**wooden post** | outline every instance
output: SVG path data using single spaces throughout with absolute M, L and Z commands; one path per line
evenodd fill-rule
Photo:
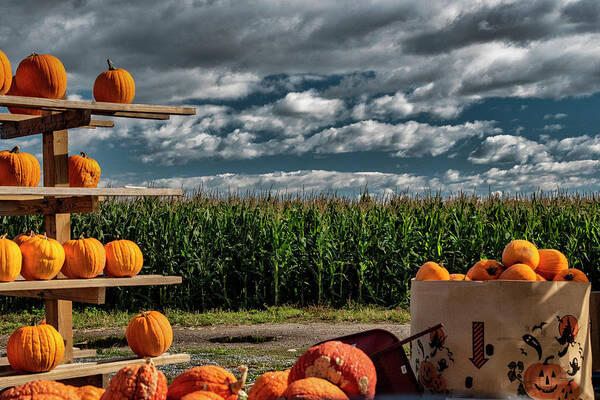
M 52 131 L 43 133 L 43 172 L 44 186 L 68 186 L 68 130 Z M 64 300 L 46 300 L 46 321 L 55 327 L 65 340 L 65 354 L 62 363 L 72 363 L 73 357 L 72 302 Z M 45 229 L 47 235 L 62 243 L 70 239 L 70 214 L 54 214 L 45 216 Z

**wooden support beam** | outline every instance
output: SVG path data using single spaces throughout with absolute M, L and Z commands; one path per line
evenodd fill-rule
M 106 299 L 106 288 L 100 288 L 70 289 L 52 289 L 36 290 L 16 291 L 0 292 L 0 295 L 19 297 L 38 298 L 48 300 L 67 300 L 74 302 L 93 304 L 104 304 Z
M 60 213 L 87 213 L 94 212 L 99 210 L 99 201 L 98 196 L 85 196 L 83 197 L 51 198 L 52 197 L 35 200 L 5 200 L 0 198 L 0 216 L 10 216 L 33 215 L 41 214 L 46 215 Z
M 40 116 L 35 118 L 11 122 L 4 122 L 0 128 L 0 138 L 7 139 L 28 136 L 38 134 L 45 132 L 74 128 L 90 124 L 91 118 L 91 112 L 88 110 L 68 110 L 64 112 L 53 114 Z

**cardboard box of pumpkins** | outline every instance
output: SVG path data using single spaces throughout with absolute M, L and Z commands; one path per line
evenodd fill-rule
M 591 378 L 591 351 L 589 331 L 589 300 L 591 285 L 583 272 L 569 267 L 567 259 L 560 251 L 553 249 L 538 250 L 532 243 L 524 240 L 515 240 L 508 244 L 502 253 L 502 262 L 481 259 L 465 275 L 451 274 L 442 266 L 434 262 L 426 262 L 419 270 L 411 285 L 411 332 L 418 332 L 441 322 L 444 327 L 414 342 L 411 348 L 411 363 L 425 391 L 442 395 L 496 398 L 521 396 L 536 399 L 594 399 Z

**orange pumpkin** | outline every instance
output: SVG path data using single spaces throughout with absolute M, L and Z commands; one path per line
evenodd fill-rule
M 89 385 L 79 387 L 74 387 L 75 391 L 79 397 L 80 400 L 100 400 L 101 396 L 105 393 L 105 389 Z
M 85 400 L 80 398 L 75 390 L 70 386 L 55 381 L 47 380 L 35 380 L 22 385 L 16 386 L 5 390 L 0 396 L 0 400 Z
M 9 337 L 7 345 L 7 357 L 10 364 L 13 369 L 19 371 L 38 373 L 52 370 L 62 361 L 65 350 L 64 340 L 58 331 L 52 325 L 44 324 L 22 327 L 18 329 Z
M 27 280 L 48 280 L 52 279 L 60 272 L 65 260 L 65 253 L 62 245 L 54 239 L 45 236 L 41 237 L 32 233 L 30 239 L 21 244 L 20 249 L 23 257 L 21 275 Z
M 568 261 L 564 254 L 557 250 L 553 249 L 541 249 L 539 251 L 540 259 L 538 267 L 536 268 L 536 272 L 543 276 L 547 280 L 552 280 L 556 274 L 563 271 L 568 269 Z
M 239 393 L 245 384 L 247 376 L 247 367 L 243 366 L 239 367 L 242 374 L 239 382 L 232 373 L 218 366 L 207 365 L 203 366 L 195 367 L 185 371 L 174 379 L 169 386 L 167 400 L 179 400 L 184 396 L 190 393 L 203 390 L 212 392 L 220 396 L 225 400 L 237 400 Z
M 443 376 L 438 374 L 437 376 L 433 378 L 431 386 L 432 391 L 435 393 L 442 394 L 447 392 L 447 385 L 444 377 Z
M 544 277 L 537 273 L 536 274 L 536 281 L 547 281 Z
M 93 95 L 95 100 L 101 102 L 109 102 L 131 104 L 135 96 L 135 83 L 129 72 L 123 69 L 114 67 L 110 59 L 107 59 L 108 70 L 103 72 L 96 78 L 93 89 Z
M 127 240 L 115 240 L 105 245 L 106 259 L 106 264 L 104 273 L 110 277 L 132 277 L 136 275 L 141 271 L 143 264 L 143 255 L 139 247 L 134 242 Z
M 42 111 L 38 109 L 25 108 L 11 107 L 7 107 L 9 111 L 14 114 L 21 114 L 41 116 L 42 115 Z M 5 94 L 12 96 L 26 96 L 18 89 L 15 77 L 13 76 L 11 85 L 10 90 Z
M 485 259 L 479 261 L 474 265 L 469 270 L 466 275 L 469 278 L 474 281 L 482 281 L 493 280 L 497 279 L 504 270 L 503 265 L 495 260 L 489 260 Z
M 310 377 L 315 377 L 327 379 L 338 386 L 351 398 L 374 399 L 377 378 L 373 362 L 363 351 L 356 347 L 339 341 L 329 341 L 312 347 L 299 357 L 290 371 L 288 382 L 291 383 L 298 380 Z
M 524 240 L 513 240 L 504 248 L 502 255 L 502 263 L 507 268 L 515 264 L 527 264 L 531 269 L 535 270 L 539 263 L 540 258 L 538 250 L 531 242 Z
M 98 185 L 101 173 L 100 165 L 95 160 L 88 157 L 86 153 L 82 152 L 78 155 L 71 155 L 68 160 L 69 167 L 69 187 L 90 187 L 94 188 Z
M 33 155 L 25 152 L 20 152 L 20 146 L 17 145 L 11 150 L 0 151 L 0 186 L 38 186 L 41 176 L 41 168 L 39 163 Z
M 284 371 L 266 372 L 259 377 L 250 389 L 248 393 L 248 400 L 278 400 L 284 393 L 288 385 L 289 370 Z
M 16 82 L 19 89 L 24 96 L 58 99 L 62 98 L 66 95 L 67 79 L 67 75 L 64 66 L 59 59 L 51 55 L 39 55 L 34 52 L 30 56 L 21 61 L 16 71 Z
M 18 235 L 12 240 L 19 246 L 29 239 L 33 236 L 44 237 L 44 235 L 36 234 L 35 234 L 33 230 L 30 229 L 25 232 Z
M 449 280 L 449 273 L 446 268 L 434 262 L 429 261 L 423 264 L 419 269 L 416 275 L 415 280 Z
M 559 386 L 559 390 L 558 394 L 556 398 L 558 400 L 576 400 L 580 399 L 580 389 L 578 384 L 572 380 Z
M 131 319 L 127 326 L 126 333 L 126 338 L 129 346 L 135 354 L 141 357 L 145 357 L 149 356 L 154 357 L 158 356 L 166 352 L 172 344 L 173 334 L 171 325 L 166 317 L 158 311 L 147 311 L 139 314 Z
M 433 381 L 438 375 L 438 373 L 435 367 L 431 362 L 427 361 L 422 361 L 419 365 L 419 369 L 418 378 L 420 383 L 425 387 L 432 387 Z
M 15 280 L 20 273 L 22 264 L 22 255 L 18 245 L 11 240 L 6 238 L 8 234 L 5 234 L 0 237 L 0 282 L 10 282 Z
M 337 386 L 325 379 L 313 377 L 309 377 L 292 382 L 286 389 L 282 397 L 283 398 L 289 400 L 349 400 L 348 395 Z
M 514 264 L 502 273 L 499 278 L 501 280 L 515 280 L 536 281 L 537 277 L 535 271 L 531 269 L 528 265 L 522 264 Z
M 82 234 L 79 239 L 69 240 L 63 243 L 63 247 L 65 255 L 65 260 L 61 270 L 64 275 L 69 278 L 93 278 L 101 274 L 104 269 L 106 262 L 106 255 L 102 243 L 93 238 L 85 238 Z
M 458 281 L 470 281 L 471 279 L 464 274 L 456 273 L 454 274 L 450 274 L 449 276 L 449 280 Z
M 116 375 L 111 380 L 108 387 L 100 400 L 121 400 L 125 399 L 146 400 L 165 400 L 167 389 L 167 380 L 164 374 L 156 368 L 150 359 L 147 359 L 147 364 L 127 366 L 118 371 Z
M 206 391 L 196 391 L 191 393 L 190 393 L 182 397 L 181 400 L 222 400 L 224 399 L 220 396 L 212 392 Z
M 580 270 L 571 268 L 564 271 L 558 273 L 554 276 L 553 281 L 559 281 L 580 282 L 589 282 L 587 276 Z
M 523 382 L 526 392 L 531 398 L 538 399 L 556 399 L 560 390 L 561 385 L 565 384 L 566 373 L 560 365 L 548 363 L 549 359 L 554 358 L 551 356 L 542 363 L 535 363 L 528 367 L 523 376 Z
M 12 80 L 12 70 L 10 62 L 6 55 L 0 50 L 0 95 L 6 94 L 9 90 L 11 86 Z

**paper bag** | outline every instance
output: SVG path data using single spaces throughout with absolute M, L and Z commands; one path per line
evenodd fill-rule
M 591 287 L 589 283 L 563 282 L 495 281 L 480 282 L 464 281 L 412 281 L 411 285 L 411 334 L 416 333 L 441 322 L 444 327 L 413 342 L 411 346 L 411 365 L 425 391 L 443 395 L 488 398 L 503 398 L 521 396 L 537 399 L 594 399 L 591 379 L 591 356 L 589 314 L 589 302 Z

